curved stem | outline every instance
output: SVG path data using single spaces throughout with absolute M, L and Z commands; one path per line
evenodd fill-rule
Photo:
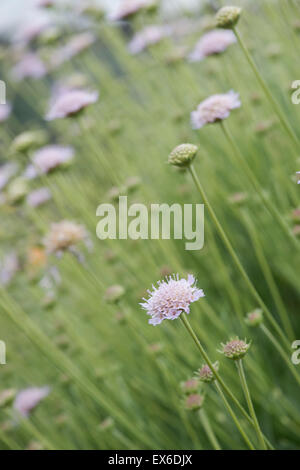
M 267 450 L 267 447 L 261 430 L 258 422 L 252 401 L 249 389 L 247 383 L 243 367 L 242 360 L 240 359 L 236 361 L 240 379 L 244 393 L 248 406 L 250 414 L 253 420 L 255 429 L 258 437 L 258 439 L 263 450 Z
M 198 178 L 194 168 L 192 164 L 189 166 L 189 170 L 196 186 L 208 210 L 225 245 L 237 267 L 240 272 L 253 296 L 256 300 L 265 313 L 270 322 L 287 347 L 290 347 L 290 343 L 274 318 L 257 291 L 245 270 L 238 257 L 234 249 L 219 221 L 212 207 L 209 202 L 205 192 Z
M 214 381 L 215 385 L 219 394 L 220 395 L 227 410 L 234 422 L 249 449 L 251 450 L 255 450 L 254 446 L 253 445 L 248 437 L 242 428 L 235 414 L 227 400 L 218 382 Z
M 209 420 L 204 410 L 205 409 L 200 409 L 199 412 L 200 419 L 204 429 L 211 444 L 215 451 L 216 450 L 221 450 L 220 444 L 219 443 L 212 428 Z

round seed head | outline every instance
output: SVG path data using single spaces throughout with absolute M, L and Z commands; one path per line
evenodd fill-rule
M 209 383 L 216 379 L 215 378 L 213 373 L 210 367 L 206 364 L 205 364 L 197 371 L 197 375 L 200 381 L 207 383 Z M 214 369 L 218 370 L 219 368 L 219 363 L 217 362 L 213 363 Z
M 220 28 L 227 29 L 232 29 L 237 23 L 240 17 L 242 10 L 241 8 L 233 6 L 227 6 L 222 8 L 217 12 L 216 17 L 216 26 Z
M 199 394 L 191 394 L 187 396 L 184 401 L 184 406 L 186 410 L 192 411 L 196 411 L 200 409 L 202 407 L 204 399 L 204 396 Z
M 222 349 L 220 352 L 224 354 L 227 358 L 234 360 L 238 360 L 244 357 L 248 350 L 250 346 L 250 344 L 245 341 L 238 339 L 240 338 L 236 338 L 231 340 L 225 344 L 222 344 Z
M 198 147 L 192 144 L 182 144 L 178 146 L 173 150 L 169 156 L 168 163 L 180 167 L 187 167 L 192 161 L 195 157 L 197 153 L 198 149 Z

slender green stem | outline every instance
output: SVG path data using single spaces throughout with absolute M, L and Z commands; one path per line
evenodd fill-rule
M 300 385 L 300 378 L 295 369 L 295 368 L 291 362 L 291 360 L 272 333 L 270 331 L 264 324 L 261 324 L 260 327 L 263 332 L 271 342 L 283 359 L 287 365 L 289 369 L 299 385 Z
M 210 442 L 214 449 L 215 450 L 221 450 L 220 444 L 219 443 L 212 428 L 209 420 L 206 413 L 205 413 L 204 409 L 200 409 L 199 412 L 200 419 L 204 429 Z
M 218 382 L 214 381 L 215 385 L 219 394 L 220 395 L 227 410 L 234 422 L 236 426 L 244 440 L 246 444 L 249 448 L 251 450 L 255 450 L 255 449 L 252 443 L 242 428 L 236 415 L 227 400 Z
M 235 404 L 247 420 L 254 426 L 254 422 L 240 403 L 223 380 L 220 375 L 218 371 L 214 367 L 212 362 L 205 351 L 203 347 L 184 313 L 182 313 L 180 317 L 189 334 L 190 334 L 201 354 L 204 360 L 210 368 L 214 375 L 217 381 L 222 388 Z M 270 447 L 272 447 L 267 440 L 266 441 Z
M 243 366 L 242 361 L 241 359 L 240 359 L 236 361 L 240 379 L 244 393 L 248 406 L 250 414 L 253 420 L 258 439 L 263 450 L 267 450 L 267 447 L 261 430 L 258 422 L 252 401 L 249 389 L 247 383 Z
M 294 131 L 289 123 L 286 118 L 277 102 L 274 98 L 267 84 L 264 79 L 261 75 L 254 61 L 247 48 L 237 27 L 234 27 L 233 29 L 236 36 L 239 44 L 245 56 L 259 83 L 271 105 L 278 117 L 282 125 L 292 140 L 298 151 L 299 145 L 299 141 Z
M 295 337 L 292 324 L 285 306 L 277 287 L 267 260 L 265 256 L 258 236 L 255 230 L 254 224 L 250 218 L 248 213 L 244 211 L 243 214 L 244 218 L 256 255 L 269 288 L 272 295 L 281 319 L 281 321 L 286 333 L 290 340 L 293 340 Z
M 233 150 L 235 156 L 242 165 L 247 176 L 250 181 L 269 212 L 275 218 L 282 229 L 286 233 L 293 244 L 298 251 L 299 248 L 299 242 L 293 234 L 288 225 L 281 215 L 261 189 L 260 185 L 255 175 L 252 171 L 246 160 L 243 157 L 230 132 L 228 127 L 224 121 L 221 121 L 220 124 L 225 136 Z
M 225 245 L 237 267 L 245 281 L 251 293 L 265 313 L 270 322 L 288 348 L 290 344 L 284 333 L 282 332 L 281 328 L 273 317 L 271 313 L 254 286 L 239 259 L 233 247 L 219 221 L 210 203 L 194 169 L 193 165 L 189 165 L 189 170 L 196 186 L 209 212 L 212 219 L 215 224 L 218 231 Z

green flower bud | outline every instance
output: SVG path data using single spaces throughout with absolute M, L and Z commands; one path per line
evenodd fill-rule
M 227 6 L 222 8 L 217 12 L 216 17 L 216 26 L 219 28 L 228 29 L 232 29 L 237 23 L 240 17 L 242 10 L 241 8 L 233 6 Z
M 38 130 L 34 131 L 27 131 L 20 134 L 13 140 L 11 147 L 11 151 L 14 153 L 25 153 L 33 148 L 41 146 L 46 143 L 47 139 L 47 134 L 42 130 Z
M 192 162 L 196 155 L 198 150 L 198 147 L 192 144 L 181 144 L 174 149 L 169 156 L 168 163 L 180 167 L 186 167 Z

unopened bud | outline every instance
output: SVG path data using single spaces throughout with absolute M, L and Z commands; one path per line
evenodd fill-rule
M 198 147 L 192 144 L 185 143 L 187 144 L 182 144 L 178 146 L 173 150 L 169 156 L 168 162 L 173 165 L 180 167 L 186 167 L 192 162 L 196 155 L 198 150 Z
M 216 17 L 216 26 L 219 28 L 228 29 L 232 29 L 237 23 L 240 17 L 242 10 L 241 8 L 233 6 L 227 6 L 222 8 L 217 12 Z
M 215 378 L 214 374 L 210 367 L 206 364 L 205 364 L 197 371 L 197 375 L 200 381 L 207 383 L 209 383 L 216 379 Z M 219 362 L 215 362 L 213 365 L 214 369 L 218 371 L 219 367 Z
M 198 392 L 199 387 L 199 383 L 197 379 L 191 379 L 184 382 L 181 382 L 181 388 L 184 394 L 188 395 L 195 394 Z
M 184 405 L 185 409 L 191 411 L 195 411 L 199 410 L 202 406 L 204 401 L 204 396 L 199 394 L 190 394 L 192 395 L 188 395 L 184 401 Z

